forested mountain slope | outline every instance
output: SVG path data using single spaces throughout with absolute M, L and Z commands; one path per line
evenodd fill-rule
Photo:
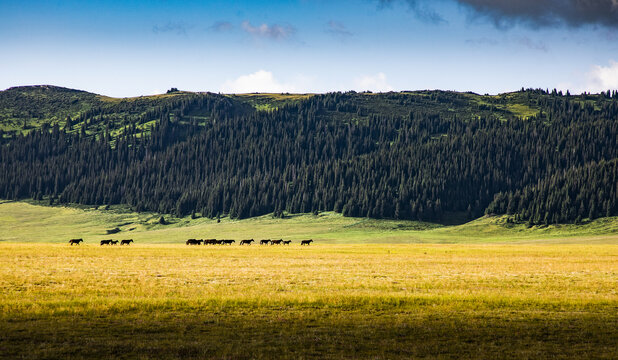
M 15 88 L 0 92 L 0 197 L 10 199 L 51 197 L 51 201 L 93 204 L 129 203 L 135 210 L 148 210 L 181 215 L 196 213 L 211 217 L 226 215 L 240 219 L 269 213 L 335 211 L 351 216 L 442 221 L 456 214 L 472 219 L 485 213 L 512 214 L 515 220 L 537 223 L 579 222 L 585 219 L 618 214 L 618 93 L 573 96 L 554 91 L 528 90 L 494 96 L 438 91 L 375 94 L 350 92 L 315 95 L 265 94 L 230 95 L 178 92 L 158 96 L 123 99 L 113 99 L 74 90 L 46 86 Z

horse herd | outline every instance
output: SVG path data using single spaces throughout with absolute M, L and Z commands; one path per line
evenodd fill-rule
M 227 240 L 209 239 L 189 239 L 186 241 L 186 245 L 231 245 L 237 241 L 232 240 L 226 239 Z M 259 245 L 290 245 L 292 241 L 280 239 L 276 240 L 265 239 L 259 241 Z M 239 245 L 251 245 L 256 240 L 252 239 L 245 240 L 241 240 Z M 300 245 L 309 245 L 314 241 L 310 239 L 311 240 L 301 240 Z
M 237 241 L 234 240 L 202 239 L 188 239 L 185 245 L 231 245 Z M 108 240 L 100 240 L 100 246 L 106 245 L 110 246 L 119 244 L 122 245 L 129 245 L 134 242 L 132 239 L 118 240 L 106 239 Z M 292 241 L 280 239 L 276 240 L 265 239 L 259 241 L 259 245 L 290 245 Z M 68 241 L 70 245 L 78 245 L 83 242 L 83 239 L 72 239 Z M 241 240 L 239 245 L 250 245 L 256 240 L 252 239 L 245 240 Z M 309 240 L 301 240 L 300 245 L 309 245 L 314 241 L 311 239 Z
M 109 240 L 101 240 L 100 243 L 101 246 L 106 245 L 117 245 L 119 242 L 121 246 L 124 245 L 129 245 L 134 242 L 133 239 L 117 240 L 107 239 Z M 81 245 L 79 244 L 83 242 L 83 239 L 72 239 L 68 241 L 70 245 Z

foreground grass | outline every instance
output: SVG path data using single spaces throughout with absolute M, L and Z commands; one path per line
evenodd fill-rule
M 328 212 L 315 216 L 307 214 L 290 216 L 285 219 L 273 219 L 270 215 L 244 220 L 222 219 L 220 223 L 214 220 L 202 218 L 193 219 L 189 217 L 178 219 L 166 217 L 171 224 L 161 226 L 158 222 L 160 214 L 128 212 L 121 208 L 113 207 L 109 210 L 98 210 L 93 208 L 53 207 L 35 205 L 24 202 L 2 202 L 0 206 L 0 241 L 23 242 L 65 243 L 71 238 L 83 238 L 88 243 L 97 243 L 103 239 L 114 238 L 118 239 L 131 238 L 138 243 L 181 243 L 190 238 L 211 238 L 246 239 L 283 238 L 295 241 L 311 238 L 321 243 L 526 243 L 595 243 L 618 244 L 618 217 L 598 219 L 583 225 L 556 225 L 528 228 L 523 224 L 508 224 L 501 218 L 483 218 L 461 225 L 449 226 L 411 221 L 378 220 L 362 218 L 346 218 L 339 214 Z M 106 230 L 120 228 L 119 234 L 107 235 Z
M 177 245 L 139 245 L 128 247 L 70 246 L 62 244 L 5 244 L 0 244 L 0 355 L 4 358 L 318 358 L 606 358 L 618 357 L 618 245 L 329 245 L 278 247 L 189 247 Z

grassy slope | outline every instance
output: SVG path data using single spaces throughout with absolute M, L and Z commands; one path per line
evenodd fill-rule
M 124 126 L 133 124 L 140 130 L 146 130 L 154 123 L 150 122 L 140 123 L 136 122 L 139 117 L 148 111 L 165 104 L 177 97 L 191 96 L 195 93 L 181 91 L 167 94 L 126 98 L 114 98 L 78 90 L 46 85 L 40 86 L 28 86 L 11 88 L 0 92 L 0 130 L 17 133 L 27 133 L 44 125 L 50 126 L 58 123 L 63 128 L 66 124 L 66 119 L 68 115 L 74 120 L 72 131 L 79 131 L 83 123 L 76 122 L 77 118 L 86 111 L 99 108 L 105 110 L 105 115 L 109 123 L 112 137 L 122 133 Z M 106 129 L 105 123 L 99 123 L 88 127 L 87 135 L 102 134 Z M 25 121 L 27 128 L 23 127 Z M 131 110 L 127 110 L 129 104 Z
M 361 218 L 347 218 L 335 213 L 323 213 L 318 216 L 308 215 L 294 215 L 284 219 L 277 219 L 267 216 L 243 220 L 222 219 L 221 223 L 203 218 L 193 220 L 189 218 L 176 219 L 168 218 L 169 225 L 158 225 L 159 214 L 150 213 L 130 213 L 114 207 L 110 210 L 97 210 L 90 208 L 49 207 L 34 205 L 24 202 L 0 202 L 0 241 L 21 242 L 65 242 L 70 238 L 84 238 L 86 242 L 95 243 L 102 239 L 115 238 L 131 238 L 141 243 L 178 243 L 190 238 L 216 238 L 243 239 L 282 238 L 296 240 L 311 238 L 324 243 L 485 243 L 500 242 L 591 243 L 618 243 L 618 218 L 599 219 L 584 225 L 563 225 L 527 228 L 523 225 L 506 225 L 502 218 L 482 218 L 459 226 L 448 226 L 410 221 L 378 220 Z M 107 236 L 106 229 L 121 228 L 121 233 Z
M 45 124 L 49 125 L 57 123 L 64 127 L 66 117 L 70 116 L 74 119 L 87 110 L 95 108 L 107 109 L 107 118 L 111 120 L 113 136 L 126 124 L 125 119 L 135 120 L 137 115 L 177 97 L 190 96 L 196 93 L 181 91 L 169 94 L 123 98 L 114 98 L 72 89 L 44 85 L 18 87 L 0 91 L 0 130 L 26 133 Z M 539 114 L 538 100 L 550 96 L 545 94 L 515 92 L 496 95 L 483 95 L 445 91 L 413 91 L 400 93 L 401 98 L 391 98 L 398 94 L 360 93 L 350 97 L 349 101 L 364 109 L 367 114 L 371 113 L 394 114 L 405 116 L 412 110 L 429 110 L 446 115 L 456 114 L 460 117 L 487 116 L 491 114 L 504 119 L 515 116 L 525 118 Z M 234 101 L 247 104 L 258 110 L 274 110 L 284 105 L 304 100 L 314 94 L 281 94 L 253 93 L 229 95 Z M 334 116 L 343 121 L 358 121 L 366 119 L 366 115 L 359 116 L 355 113 L 342 113 L 328 112 L 326 116 Z M 88 129 L 88 135 L 103 132 L 106 127 L 96 126 Z M 118 105 L 131 104 L 138 107 L 129 113 Z M 205 120 L 205 114 L 191 112 L 189 116 L 196 119 Z M 590 100 L 580 96 L 581 102 L 596 103 L 593 95 Z M 403 104 L 402 99 L 414 100 Z M 22 128 L 25 119 L 28 128 Z M 436 95 L 440 100 L 432 99 Z M 78 129 L 80 124 L 74 124 Z M 147 125 L 137 124 L 141 127 Z
M 276 110 L 279 107 L 306 99 L 312 96 L 312 94 L 287 94 L 265 93 L 250 93 L 246 94 L 229 95 L 231 98 L 249 103 L 256 109 L 262 111 Z
M 101 102 L 96 94 L 53 86 L 30 86 L 13 88 L 0 92 L 0 129 L 6 131 L 15 131 L 26 133 L 32 129 L 38 128 L 45 124 L 59 123 L 64 124 L 67 116 L 76 117 L 83 112 L 99 105 Z M 23 129 L 24 119 L 27 127 Z
M 190 96 L 197 93 L 182 91 L 167 94 L 122 98 L 115 98 L 72 89 L 45 85 L 39 86 L 27 86 L 11 88 L 0 92 L 0 130 L 10 132 L 27 133 L 46 124 L 50 126 L 57 123 L 64 127 L 67 116 L 71 116 L 74 121 L 83 112 L 96 108 L 107 109 L 106 115 L 112 122 L 112 137 L 119 133 L 123 125 L 127 125 L 123 121 L 128 118 L 133 119 L 151 109 L 157 106 L 163 105 L 174 98 Z M 309 98 L 311 94 L 241 94 L 229 96 L 234 100 L 249 104 L 258 110 L 273 110 L 283 105 Z M 104 132 L 105 127 L 95 126 L 88 129 L 88 135 Z M 133 112 L 127 112 L 122 108 L 123 104 L 130 104 L 134 106 Z M 205 114 L 197 113 L 189 113 L 191 117 L 203 120 Z M 79 130 L 81 123 L 74 123 L 74 129 Z M 137 124 L 138 128 L 146 127 L 150 124 Z M 27 127 L 23 127 L 25 120 Z

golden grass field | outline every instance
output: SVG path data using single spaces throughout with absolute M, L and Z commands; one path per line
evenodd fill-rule
M 263 218 L 237 222 L 226 220 L 219 224 L 199 219 L 185 227 L 179 222 L 167 228 L 149 224 L 149 214 L 120 214 L 65 208 L 38 207 L 22 203 L 0 203 L 0 359 L 201 358 L 238 359 L 368 358 L 372 359 L 447 358 L 573 358 L 618 359 L 618 246 L 612 218 L 589 224 L 579 237 L 573 228 L 544 229 L 551 233 L 542 238 L 542 229 L 534 229 L 509 244 L 510 238 L 498 239 L 499 224 L 486 221 L 493 229 L 472 242 L 474 223 L 457 228 L 416 224 L 417 229 L 392 230 L 402 223 L 379 222 L 355 224 L 364 220 L 326 216 L 328 233 L 316 218 L 314 233 L 307 217 L 287 219 L 303 229 L 290 230 L 294 239 L 310 234 L 319 241 L 308 247 L 292 246 L 187 246 L 177 241 L 190 233 L 223 226 L 222 235 L 247 235 L 251 230 L 265 234 L 285 231 L 284 226 Z M 101 230 L 117 223 L 118 217 L 136 216 L 134 224 L 142 227 L 106 238 L 136 238 L 137 243 L 128 247 L 97 245 Z M 408 243 L 374 243 L 358 234 L 364 229 L 379 242 L 408 237 Z M 71 247 L 63 240 L 85 233 L 86 244 Z M 464 235 L 460 244 L 426 244 L 431 241 L 455 242 L 457 230 Z M 164 243 L 165 235 L 148 244 L 146 235 L 165 232 L 169 243 Z M 341 243 L 329 239 L 345 232 L 349 228 L 352 234 Z M 39 238 L 18 238 L 39 233 Z M 27 227 L 10 219 L 23 219 Z M 421 231 L 438 232 L 423 236 Z

